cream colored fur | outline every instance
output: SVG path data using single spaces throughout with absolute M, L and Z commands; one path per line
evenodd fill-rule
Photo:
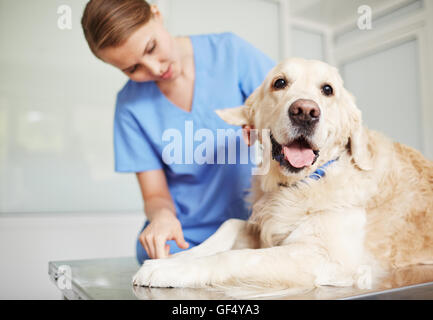
M 158 287 L 204 287 L 209 286 L 221 288 L 244 287 L 278 290 L 289 288 L 310 288 L 324 285 L 343 286 L 369 286 L 394 269 L 416 264 L 433 264 L 433 163 L 416 150 L 392 141 L 378 132 L 369 130 L 362 125 L 360 110 L 356 106 L 353 96 L 345 89 L 337 70 L 322 62 L 299 59 L 289 59 L 279 64 L 270 72 L 261 86 L 250 96 L 245 105 L 238 108 L 219 110 L 218 114 L 230 124 L 254 126 L 257 130 L 270 129 L 276 140 L 282 143 L 291 139 L 295 131 L 287 114 L 289 106 L 298 99 L 312 99 L 320 106 L 321 118 L 311 139 L 321 153 L 316 163 L 296 174 L 288 172 L 275 161 L 271 161 L 269 173 L 262 176 L 254 176 L 251 199 L 253 212 L 249 221 L 229 220 L 210 238 L 199 246 L 166 259 L 147 260 L 132 280 L 135 285 Z M 307 177 L 320 166 L 338 157 L 326 170 L 326 176 L 319 180 L 312 180 Z M 282 90 L 272 90 L 272 84 L 279 76 L 289 80 L 289 86 Z M 320 87 L 325 83 L 332 85 L 335 91 L 334 96 L 329 97 L 322 94 Z M 259 136 L 262 142 L 269 137 Z

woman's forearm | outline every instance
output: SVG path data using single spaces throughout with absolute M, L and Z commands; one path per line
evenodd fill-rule
M 176 217 L 176 211 L 173 202 L 169 199 L 159 196 L 154 196 L 149 198 L 144 201 L 144 208 L 147 219 L 150 221 L 157 217 L 161 218 L 164 217 Z

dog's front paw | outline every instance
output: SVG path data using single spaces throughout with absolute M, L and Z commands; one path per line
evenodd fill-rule
M 144 263 L 139 270 L 133 277 L 132 284 L 138 286 L 150 286 L 150 282 L 151 276 L 155 268 L 151 266 L 154 265 L 156 260 L 149 260 L 144 262 Z
M 133 278 L 133 285 L 152 287 L 194 287 L 203 286 L 202 280 L 206 280 L 205 274 L 207 270 L 199 270 L 198 266 L 194 259 L 160 259 L 156 260 L 147 260 Z

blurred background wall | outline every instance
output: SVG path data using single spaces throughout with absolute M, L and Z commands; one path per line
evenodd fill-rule
M 112 133 L 115 97 L 127 79 L 121 72 L 93 57 L 83 37 L 80 21 L 86 0 L 0 0 L 0 198 L 0 299 L 28 298 L 45 299 L 60 299 L 60 292 L 48 279 L 48 261 L 124 256 L 134 256 L 136 236 L 144 221 L 143 205 L 135 175 L 114 173 Z M 367 126 L 385 133 L 394 139 L 415 147 L 433 160 L 433 80 L 431 76 L 433 68 L 433 12 L 431 0 L 300 0 L 161 0 L 156 2 L 164 14 L 166 27 L 174 35 L 182 35 L 232 31 L 249 41 L 276 61 L 292 55 L 323 60 L 338 67 L 349 90 L 355 95 Z M 361 30 L 358 24 L 365 11 L 357 12 L 361 6 L 368 6 L 372 13 L 372 29 Z M 72 20 L 71 30 L 59 28 L 59 19 L 65 12 L 62 8 L 69 7 Z

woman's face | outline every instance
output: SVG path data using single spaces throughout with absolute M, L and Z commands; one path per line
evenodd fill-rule
M 167 81 L 175 79 L 181 72 L 180 60 L 177 48 L 174 40 L 164 27 L 160 12 L 154 7 L 152 7 L 153 16 L 149 21 L 134 32 L 121 46 L 104 48 L 98 52 L 98 56 L 104 61 L 114 66 L 122 71 L 131 79 L 136 82 L 157 81 Z

